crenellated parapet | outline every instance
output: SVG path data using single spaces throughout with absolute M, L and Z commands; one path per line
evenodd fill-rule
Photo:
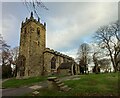
M 43 25 L 40 21 L 40 18 L 37 19 L 39 20 L 34 19 L 33 14 L 33 12 L 31 12 L 31 15 L 29 19 L 26 17 L 25 23 L 23 20 L 21 26 L 22 28 L 27 24 L 30 22 L 33 22 L 40 26 L 44 29 L 46 30 L 46 25 L 45 21 Z
M 46 48 L 44 52 L 44 53 L 49 52 L 47 53 L 52 53 L 52 54 L 66 58 L 71 60 L 75 60 L 73 58 L 59 52 L 49 48 Z

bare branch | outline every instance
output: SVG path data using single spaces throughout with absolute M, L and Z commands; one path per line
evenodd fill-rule
M 97 30 L 96 35 L 95 33 L 95 37 L 98 41 L 100 45 L 101 42 L 102 46 L 102 47 L 106 48 L 109 52 L 110 57 L 113 64 L 114 69 L 116 70 L 117 62 L 116 63 L 116 58 L 120 52 L 120 50 L 118 46 L 119 46 L 117 42 L 120 42 L 119 26 L 119 25 L 116 21 L 116 23 L 104 26 L 103 26 Z

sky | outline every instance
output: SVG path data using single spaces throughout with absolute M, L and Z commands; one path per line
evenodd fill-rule
M 118 19 L 118 3 L 116 2 L 44 2 L 45 6 L 46 5 L 49 10 L 47 10 L 40 8 L 38 12 L 40 17 L 41 22 L 46 22 L 47 26 L 46 37 L 46 41 L 47 47 L 58 51 L 73 57 L 75 58 L 80 44 L 85 43 L 83 42 L 90 43 L 93 41 L 93 36 L 97 29 L 101 26 L 114 22 Z M 23 20 L 24 22 L 26 17 L 30 18 L 30 13 L 27 9 L 23 2 L 2 2 L 2 17 L 0 17 L 0 21 L 2 21 L 1 27 L 0 25 L 0 31 L 2 28 L 2 35 L 5 41 L 12 47 L 14 47 L 19 46 L 20 38 L 20 33 L 21 23 Z M 36 18 L 35 14 L 34 17 Z

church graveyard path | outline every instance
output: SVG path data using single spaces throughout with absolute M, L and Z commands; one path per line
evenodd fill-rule
M 22 96 L 28 93 L 30 93 L 38 89 L 49 87 L 48 86 L 47 80 L 43 82 L 35 83 L 35 84 L 31 86 L 27 86 L 16 88 L 2 89 L 2 94 L 3 98 L 5 96 Z M 62 81 L 63 81 L 75 79 L 81 76 L 79 75 L 76 75 L 72 76 L 68 76 L 60 78 L 58 79 Z

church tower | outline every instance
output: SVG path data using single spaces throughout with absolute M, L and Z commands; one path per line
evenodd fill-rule
M 22 22 L 21 27 L 20 42 L 19 57 L 23 58 L 21 60 L 21 64 L 18 70 L 18 76 L 37 76 L 42 75 L 43 71 L 44 60 L 43 59 L 43 53 L 45 49 L 46 45 L 46 23 L 43 24 L 41 23 L 39 17 L 38 20 L 34 19 L 33 14 L 33 12 L 31 12 L 31 15 L 29 19 L 27 17 L 25 21 L 26 22 Z

